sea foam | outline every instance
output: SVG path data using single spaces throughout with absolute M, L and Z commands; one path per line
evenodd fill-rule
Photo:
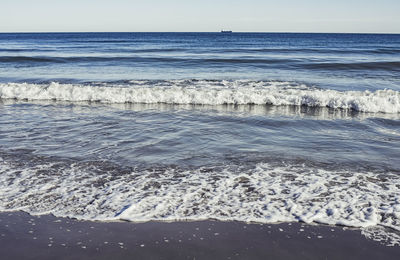
M 213 168 L 181 169 L 174 167 L 140 169 L 124 169 L 102 162 L 75 162 L 56 160 L 47 161 L 33 156 L 24 167 L 17 158 L 0 159 L 0 211 L 9 211 L 22 210 L 34 214 L 53 214 L 61 217 L 72 217 L 80 219 L 106 221 L 125 220 L 140 222 L 153 220 L 160 221 L 171 221 L 216 219 L 224 221 L 238 221 L 268 223 L 300 221 L 308 223 L 318 223 L 356 227 L 370 230 L 378 226 L 400 231 L 400 210 L 399 191 L 400 179 L 397 173 L 384 174 L 343 170 L 330 170 L 299 164 L 289 164 L 273 165 L 269 163 L 259 163 L 249 168 L 243 168 L 239 165 L 229 165 Z
M 400 92 L 388 89 L 373 91 L 342 91 L 327 89 L 322 89 L 294 83 L 269 81 L 211 81 L 191 80 L 147 81 L 132 81 L 127 84 L 116 84 L 110 83 L 98 84 L 64 84 L 58 83 L 40 84 L 18 83 L 6 83 L 0 84 L 0 99 L 37 100 L 50 100 L 76 102 L 82 101 L 108 103 L 134 103 L 153 104 L 157 103 L 178 104 L 221 105 L 225 104 L 244 105 L 273 105 L 280 106 L 285 105 L 317 107 L 326 107 L 336 109 L 345 109 L 364 112 L 400 113 Z

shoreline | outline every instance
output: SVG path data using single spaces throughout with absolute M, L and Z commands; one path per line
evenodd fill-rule
M 20 211 L 0 213 L 0 255 L 5 259 L 119 259 L 397 259 L 400 254 L 400 246 L 389 247 L 367 238 L 358 230 L 337 226 L 311 225 L 303 223 L 253 224 L 238 222 L 224 222 L 211 220 L 192 222 L 152 222 L 136 223 L 123 221 L 119 222 L 110 222 L 84 221 L 66 218 L 58 218 L 51 215 L 33 216 Z

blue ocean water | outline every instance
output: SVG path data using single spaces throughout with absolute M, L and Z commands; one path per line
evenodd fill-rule
M 1 70 L 1 82 L 38 82 L 49 81 L 68 82 L 115 81 L 139 79 L 154 79 L 159 80 L 174 79 L 213 79 L 226 80 L 230 79 L 273 80 L 305 82 L 324 88 L 363 90 L 367 89 L 372 90 L 388 88 L 399 90 L 399 75 L 400 35 L 348 34 L 243 33 L 223 34 L 219 33 L 68 33 L 30 34 L 0 34 Z
M 298 221 L 357 227 L 367 234 L 399 243 L 400 211 L 400 35 L 368 34 L 210 33 L 29 33 L 23 34 L 0 34 L 0 211 L 23 210 L 33 214 L 52 214 L 91 220 L 161 221 L 210 219 L 248 221 L 267 223 Z

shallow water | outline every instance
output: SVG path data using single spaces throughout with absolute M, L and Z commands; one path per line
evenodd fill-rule
M 395 233 L 400 229 L 400 111 L 400 35 L 260 34 L 146 34 L 95 34 L 0 34 L 0 211 L 24 210 L 32 214 L 51 214 L 90 220 L 128 220 L 132 221 L 220 219 L 267 223 L 299 221 L 369 228 L 375 227 L 387 236 L 398 237 Z

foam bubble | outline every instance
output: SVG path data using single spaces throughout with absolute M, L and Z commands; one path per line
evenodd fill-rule
M 73 102 L 92 101 L 106 103 L 138 103 L 153 104 L 157 103 L 176 104 L 195 104 L 210 105 L 233 104 L 239 105 L 244 104 L 269 105 L 288 105 L 318 107 L 327 107 L 337 109 L 346 109 L 367 112 L 400 113 L 400 92 L 388 89 L 373 91 L 340 91 L 314 88 L 303 85 L 286 82 L 262 81 L 204 81 L 176 80 L 174 81 L 133 81 L 128 84 L 121 85 L 115 84 L 103 84 L 89 85 L 52 83 L 48 84 L 10 83 L 0 85 L 0 99 L 50 100 L 67 101 Z
M 384 227 L 394 230 L 397 235 L 400 230 L 400 178 L 398 174 L 390 173 L 335 171 L 300 165 L 273 165 L 266 163 L 258 163 L 252 167 L 233 165 L 229 165 L 212 168 L 182 169 L 172 168 L 136 169 L 124 169 L 98 162 L 73 163 L 60 161 L 46 162 L 34 159 L 22 168 L 18 161 L 0 160 L 0 211 L 21 210 L 34 214 L 53 214 L 57 216 L 99 221 L 125 220 L 140 222 L 153 220 L 160 221 L 171 221 L 216 219 L 224 221 L 238 221 L 268 223 L 302 221 L 308 223 L 319 223 L 364 228 Z M 381 237 L 383 232 L 375 232 Z

